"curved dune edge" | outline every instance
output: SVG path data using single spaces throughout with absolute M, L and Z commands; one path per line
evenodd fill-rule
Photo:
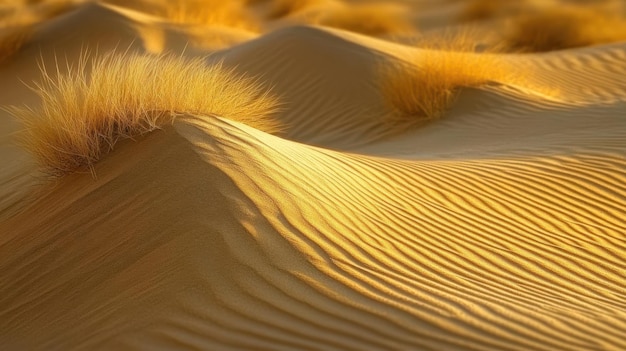
M 33 171 L 32 159 L 12 143 L 19 126 L 0 110 L 0 286 L 0 346 L 9 350 L 213 349 L 218 350 L 626 350 L 626 211 L 626 123 L 626 44 L 620 43 L 542 54 L 506 55 L 505 61 L 532 71 L 528 84 L 464 89 L 443 119 L 399 132 L 384 122 L 390 111 L 382 99 L 376 71 L 380 66 L 407 63 L 423 49 L 326 27 L 292 26 L 235 40 L 242 43 L 220 51 L 189 45 L 187 32 L 144 14 L 90 3 L 37 27 L 32 43 L 0 70 L 1 104 L 36 104 L 35 95 L 19 82 L 33 80 L 39 55 L 52 68 L 55 52 L 66 52 L 71 61 L 87 45 L 100 48 L 100 54 L 117 46 L 134 53 L 184 52 L 187 57 L 209 56 L 206 63 L 220 62 L 239 73 L 257 77 L 286 103 L 275 119 L 286 127 L 279 138 L 227 119 L 186 115 L 161 130 L 117 144 L 114 151 L 94 165 L 96 177 L 78 172 L 53 182 L 43 182 Z M 432 28 L 445 25 L 443 19 L 461 6 L 426 0 L 414 8 Z M 532 86 L 558 88 L 557 97 L 542 96 Z M 223 29 L 210 27 L 207 36 Z
M 71 347 L 98 349 L 152 345 L 209 348 L 235 347 L 374 349 L 396 348 L 551 349 L 600 349 L 626 346 L 619 336 L 625 331 L 623 224 L 618 204 L 626 195 L 621 185 L 625 163 L 610 150 L 589 149 L 575 157 L 554 153 L 457 160 L 406 161 L 338 153 L 290 142 L 223 119 L 175 121 L 174 128 L 154 133 L 141 142 L 127 145 L 97 165 L 98 182 L 77 175 L 66 178 L 30 209 L 0 227 L 7 235 L 2 238 L 3 275 L 20 285 L 2 287 L 0 305 L 4 344 L 20 348 Z M 33 328 L 44 332 L 24 338 Z M 21 306 L 18 314 L 8 306 Z

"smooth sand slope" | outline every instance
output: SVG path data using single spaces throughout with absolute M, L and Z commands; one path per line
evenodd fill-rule
M 220 62 L 243 74 L 254 76 L 283 102 L 273 119 L 283 127 L 274 135 L 219 116 L 183 114 L 154 132 L 115 144 L 114 150 L 94 165 L 95 179 L 87 169 L 50 180 L 39 173 L 32 157 L 14 142 L 21 125 L 5 111 L 0 111 L 0 315 L 0 347 L 6 350 L 626 350 L 626 43 L 616 43 L 536 54 L 501 54 L 503 60 L 528 74 L 520 84 L 496 84 L 463 90 L 442 118 L 401 130 L 388 121 L 394 112 L 381 91 L 381 67 L 409 65 L 427 49 L 405 44 L 406 37 L 368 36 L 331 27 L 292 25 L 304 21 L 298 16 L 268 20 L 258 32 L 229 36 L 233 46 L 217 49 L 187 45 L 188 31 L 145 11 L 87 3 L 70 12 L 38 24 L 33 39 L 10 60 L 0 64 L 1 104 L 38 106 L 37 95 L 18 82 L 37 79 L 37 59 L 53 65 L 55 51 L 75 63 L 85 46 L 104 52 L 116 47 L 134 53 L 170 51 L 192 57 L 208 54 L 207 63 Z M 428 1 L 403 6 L 408 10 L 407 20 L 435 28 L 450 26 L 463 4 Z M 270 11 L 268 1 L 250 5 L 259 16 Z

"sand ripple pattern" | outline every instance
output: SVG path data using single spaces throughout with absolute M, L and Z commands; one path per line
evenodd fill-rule
M 183 116 L 172 125 L 134 141 L 123 141 L 111 155 L 96 165 L 97 180 L 83 174 L 70 175 L 43 189 L 24 211 L 0 223 L 0 347 L 9 350 L 499 350 L 626 350 L 626 120 L 626 54 L 623 44 L 509 59 L 531 65 L 537 73 L 532 80 L 561 90 L 559 98 L 543 99 L 516 86 L 465 90 L 445 118 L 416 129 L 393 134 L 383 120 L 387 113 L 374 80 L 377 64 L 397 64 L 404 49 L 352 42 L 316 28 L 297 28 L 292 31 L 280 30 L 212 56 L 249 73 L 259 75 L 289 102 L 278 119 L 288 124 L 284 136 L 273 136 L 238 123 L 211 116 Z M 0 185 L 24 183 L 16 176 Z
M 400 348 L 537 349 L 599 349 L 624 347 L 625 289 L 622 278 L 626 274 L 624 224 L 623 220 L 626 189 L 623 184 L 626 161 L 616 155 L 618 149 L 582 153 L 575 156 L 523 156 L 445 161 L 402 161 L 336 153 L 263 137 L 252 142 L 237 139 L 231 132 L 205 153 L 228 154 L 227 159 L 242 159 L 242 144 L 265 145 L 273 150 L 253 153 L 266 156 L 246 165 L 219 165 L 236 180 L 239 189 L 254 191 L 250 199 L 274 198 L 271 202 L 256 203 L 264 222 L 251 224 L 250 228 L 266 228 L 268 223 L 276 233 L 293 233 L 287 239 L 295 249 L 311 253 L 307 260 L 316 270 L 303 276 L 286 265 L 278 276 L 291 272 L 291 278 L 310 284 L 312 289 L 325 289 L 325 298 L 317 309 L 355 317 L 351 322 L 352 327 L 361 325 L 363 338 L 393 341 L 379 345 L 370 340 L 370 349 Z M 382 339 L 368 329 L 374 324 Z M 295 166 L 287 169 L 282 166 L 287 163 Z M 271 249 L 265 254 L 275 256 Z

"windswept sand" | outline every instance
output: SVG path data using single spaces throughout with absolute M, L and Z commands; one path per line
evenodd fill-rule
M 302 11 L 283 18 L 261 20 L 272 11 L 270 1 L 248 1 L 251 14 L 260 17 L 258 31 L 214 25 L 183 26 L 140 7 L 75 2 L 67 12 L 36 22 L 26 44 L 0 64 L 0 105 L 39 106 L 38 96 L 22 83 L 39 79 L 38 62 L 54 67 L 55 60 L 76 62 L 86 47 L 96 56 L 114 49 L 136 53 L 171 53 L 218 62 L 255 78 L 284 103 L 274 118 L 283 128 L 273 135 L 222 117 L 185 114 L 152 133 L 119 142 L 111 153 L 94 165 L 95 178 L 86 170 L 49 180 L 40 173 L 32 157 L 15 142 L 21 126 L 7 111 L 0 111 L 0 350 L 625 350 L 626 341 L 626 41 L 546 53 L 500 54 L 503 61 L 527 73 L 523 84 L 498 84 L 464 89 L 442 118 L 401 130 L 388 123 L 393 112 L 381 92 L 380 67 L 406 65 L 429 49 L 410 44 L 427 28 L 426 36 L 456 25 L 465 1 L 397 1 L 390 7 L 416 28 L 410 33 L 370 36 L 321 24 L 306 25 L 316 14 L 359 1 L 313 1 Z M 477 24 L 496 32 L 500 22 L 486 19 Z

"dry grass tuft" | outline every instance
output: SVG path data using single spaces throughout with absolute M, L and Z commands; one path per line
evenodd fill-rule
M 257 81 L 237 75 L 233 70 L 224 68 L 221 64 L 207 66 L 202 58 L 188 59 L 172 56 L 121 55 L 112 53 L 90 61 L 84 56 L 76 67 L 69 67 L 68 73 L 62 74 L 58 69 L 52 74 L 42 65 L 43 79 L 34 88 L 42 99 L 41 107 L 37 109 L 26 107 L 13 107 L 8 110 L 24 123 L 23 144 L 35 157 L 44 170 L 51 175 L 60 176 L 85 167 L 91 168 L 100 158 L 111 150 L 118 140 L 144 134 L 172 121 L 177 114 L 185 113 L 220 116 L 239 121 L 268 132 L 276 131 L 277 125 L 267 117 L 277 109 L 277 99 L 262 89 Z M 91 71 L 88 75 L 88 65 Z
M 500 53 L 506 53 L 508 48 L 502 41 L 500 37 L 491 30 L 486 30 L 476 27 L 466 26 L 461 30 L 441 30 L 434 33 L 427 33 L 412 40 L 412 45 L 419 48 L 442 51 L 463 52 L 477 52 Z
M 609 13 L 605 10 L 574 6 L 562 7 L 552 8 L 537 13 L 520 16 L 512 20 L 510 28 L 505 35 L 505 40 L 510 48 L 517 51 L 534 52 L 542 52 L 616 42 L 626 41 L 626 17 Z
M 383 98 L 394 112 L 390 122 L 395 126 L 406 127 L 426 121 L 437 119 L 443 116 L 463 88 L 478 88 L 490 85 L 505 84 L 521 86 L 527 85 L 525 75 L 529 72 L 524 72 L 517 67 L 513 67 L 500 52 L 502 48 L 498 45 L 488 47 L 478 48 L 474 39 L 476 34 L 469 30 L 461 33 L 444 35 L 440 37 L 431 37 L 420 42 L 421 52 L 411 63 L 383 69 L 381 83 Z M 546 95 L 556 95 L 556 92 L 538 87 L 532 87 L 539 92 Z M 481 54 L 475 51 L 482 50 Z
M 407 33 L 416 30 L 404 15 L 400 8 L 383 4 L 374 4 L 358 4 L 347 6 L 343 6 L 323 14 L 320 18 L 318 24 L 347 30 L 373 36 L 379 35 Z
M 440 118 L 449 108 L 462 88 L 477 87 L 500 83 L 512 83 L 521 81 L 522 77 L 511 68 L 497 55 L 460 52 L 426 50 L 417 58 L 414 64 L 393 68 L 384 72 L 383 95 L 390 107 L 395 111 L 392 122 L 396 125 L 407 126 L 424 121 Z

